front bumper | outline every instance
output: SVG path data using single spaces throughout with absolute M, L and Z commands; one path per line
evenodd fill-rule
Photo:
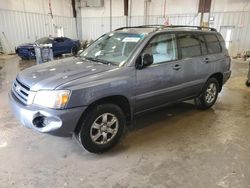
M 9 95 L 9 100 L 11 108 L 16 117 L 25 127 L 30 128 L 43 133 L 47 133 L 59 136 L 71 136 L 74 131 L 82 114 L 87 107 L 79 107 L 68 109 L 58 110 L 43 108 L 36 106 L 29 105 L 27 106 L 23 104 L 14 96 L 12 92 L 10 92 Z M 46 126 L 42 127 L 37 127 L 34 120 L 39 117 L 45 117 L 46 121 Z
M 228 71 L 223 73 L 223 84 L 225 84 L 230 77 L 231 75 L 231 70 Z

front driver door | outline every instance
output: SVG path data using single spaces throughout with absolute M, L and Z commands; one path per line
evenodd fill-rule
M 140 70 L 136 70 L 136 78 L 135 93 L 136 97 L 135 112 L 137 113 L 160 106 L 164 104 L 178 100 L 180 97 L 178 92 L 179 90 L 178 86 L 182 83 L 183 79 L 183 71 L 181 62 L 178 59 L 176 38 L 175 34 L 163 33 L 165 34 L 159 34 L 152 38 L 150 42 L 142 52 L 141 55 L 146 54 L 151 54 L 154 60 L 153 64 Z

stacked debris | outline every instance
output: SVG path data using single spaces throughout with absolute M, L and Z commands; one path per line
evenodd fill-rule
M 231 57 L 234 59 L 240 59 L 246 61 L 250 61 L 250 51 L 245 51 L 241 53 L 239 53 L 235 56 Z

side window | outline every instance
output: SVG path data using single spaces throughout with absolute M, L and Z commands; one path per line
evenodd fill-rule
M 212 34 L 206 34 L 208 35 L 204 35 L 205 39 L 207 43 L 208 53 L 211 54 L 216 53 L 220 53 L 222 49 L 221 48 L 220 43 L 217 38 L 216 35 Z
M 56 41 L 61 43 L 65 41 L 65 39 L 60 37 L 61 38 L 57 38 L 55 39 Z
M 201 46 L 202 54 L 205 55 L 207 55 L 208 54 L 205 40 L 203 36 L 204 35 L 200 35 L 198 36 Z
M 60 38 L 55 38 L 54 41 L 58 42 L 62 42 L 62 39 Z
M 149 54 L 153 56 L 153 64 L 155 64 L 165 62 L 175 60 L 177 59 L 177 46 L 175 34 L 162 34 L 155 36 L 150 42 L 144 50 L 142 54 Z
M 202 52 L 201 50 L 201 46 L 199 38 L 191 34 L 180 34 L 179 36 L 178 34 L 178 39 L 180 51 L 183 59 L 192 57 L 201 56 Z

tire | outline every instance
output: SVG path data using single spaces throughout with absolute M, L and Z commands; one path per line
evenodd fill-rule
M 71 53 L 75 56 L 76 56 L 78 52 L 78 49 L 75 45 L 73 48 L 72 46 Z
M 81 124 L 81 127 L 78 136 L 78 138 L 82 146 L 88 151 L 92 153 L 100 153 L 104 152 L 108 150 L 118 143 L 123 133 L 124 129 L 126 123 L 125 116 L 121 108 L 116 105 L 112 104 L 100 104 L 91 109 L 87 114 Z M 106 120 L 104 119 L 106 115 Z
M 213 106 L 217 99 L 219 91 L 219 83 L 217 79 L 212 77 L 213 78 L 209 78 L 209 79 L 205 84 L 200 95 L 196 98 L 195 99 L 195 103 L 198 109 L 204 109 L 202 110 L 208 109 Z
M 246 83 L 245 83 L 247 87 L 250 87 L 250 80 L 246 80 Z

